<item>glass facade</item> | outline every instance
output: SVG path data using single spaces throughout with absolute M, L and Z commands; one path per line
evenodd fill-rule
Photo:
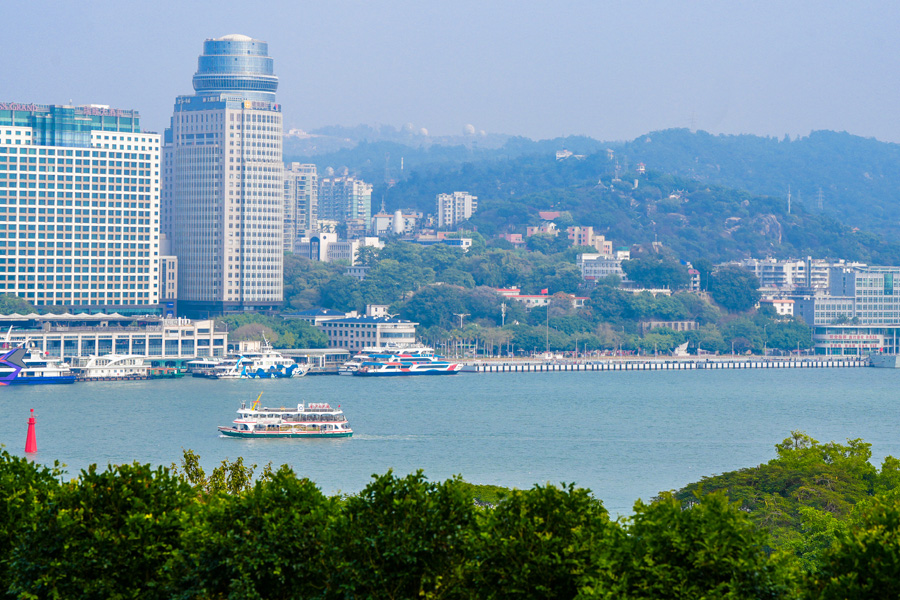
M 267 43 L 244 36 L 234 35 L 204 42 L 203 53 L 198 60 L 198 69 L 193 79 L 193 87 L 200 96 L 210 95 L 215 96 L 224 94 L 250 100 L 274 102 L 278 81 L 274 73 L 273 59 L 269 57 Z

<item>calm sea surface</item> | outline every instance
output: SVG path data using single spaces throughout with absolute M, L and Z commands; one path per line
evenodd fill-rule
M 198 452 L 207 470 L 223 459 L 243 456 L 248 463 L 289 463 L 297 473 L 315 481 L 327 493 L 360 491 L 373 474 L 389 470 L 402 475 L 422 468 L 433 481 L 461 474 L 467 481 L 525 488 L 542 482 L 572 482 L 591 489 L 613 514 L 629 514 L 636 498 L 648 499 L 660 491 L 679 488 L 704 476 L 758 464 L 774 457 L 774 445 L 798 428 L 823 441 L 860 437 L 873 444 L 873 463 L 888 455 L 900 456 L 900 370 L 863 369 L 465 374 L 449 377 L 367 378 L 326 376 L 274 381 L 217 381 L 197 379 L 42 386 L 0 387 L 0 441 L 11 452 L 23 454 L 29 409 L 37 413 L 38 462 L 60 460 L 73 475 L 88 465 L 137 461 L 166 465 L 180 461 L 183 447 Z M 253 401 L 262 390 L 264 406 L 288 406 L 303 402 L 328 402 L 343 408 L 356 434 L 348 440 L 243 440 L 220 437 L 215 426 L 231 423 L 242 400 Z

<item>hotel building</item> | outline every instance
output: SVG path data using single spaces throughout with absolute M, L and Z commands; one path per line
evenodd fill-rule
M 814 294 L 794 296 L 794 314 L 804 319 L 807 324 L 812 327 L 816 353 L 830 355 L 865 355 L 873 352 L 900 353 L 900 267 L 835 267 L 830 269 L 827 289 Z
M 138 112 L 99 105 L 73 106 L 0 103 L 0 294 L 14 294 L 38 306 L 74 306 L 83 312 L 110 308 L 121 313 L 146 313 L 158 310 L 159 289 L 160 135 L 141 131 Z
M 275 97 L 278 82 L 266 43 L 238 34 L 205 41 L 192 84 L 197 94 L 177 97 L 171 124 L 165 133 L 164 151 L 163 221 L 179 262 L 178 302 L 180 314 L 203 315 L 246 310 L 271 310 L 283 301 L 284 193 L 282 151 L 282 114 Z

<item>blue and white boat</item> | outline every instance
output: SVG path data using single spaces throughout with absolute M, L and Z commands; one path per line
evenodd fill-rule
M 7 351 L 2 355 L 0 355 L 0 385 L 8 385 L 15 380 L 24 366 L 23 360 L 26 352 L 24 348 L 18 347 Z
M 216 365 L 204 372 L 206 377 L 214 379 L 267 379 L 300 377 L 306 374 L 307 368 L 273 350 L 270 344 L 266 343 L 261 345 L 259 350 L 246 351 L 227 357 Z
M 388 359 L 364 362 L 352 375 L 359 376 L 403 376 L 426 375 L 453 375 L 459 373 L 463 368 L 463 364 L 450 362 L 438 357 L 392 357 Z
M 62 359 L 41 355 L 40 351 L 32 350 L 26 353 L 22 361 L 24 365 L 17 377 L 11 381 L 9 385 L 35 385 L 58 384 L 70 384 L 76 382 L 76 374 Z

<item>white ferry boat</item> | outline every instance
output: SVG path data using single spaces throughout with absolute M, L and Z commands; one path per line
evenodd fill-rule
M 67 384 L 76 382 L 76 374 L 68 365 L 60 359 L 42 355 L 39 351 L 29 350 L 22 360 L 24 366 L 17 377 L 11 381 L 9 385 Z
M 464 365 L 460 363 L 452 363 L 437 357 L 421 357 L 419 358 L 392 358 L 382 361 L 363 362 L 359 369 L 352 374 L 356 376 L 402 376 L 425 375 L 454 375 L 462 371 Z
M 341 365 L 338 370 L 338 375 L 354 375 L 365 362 L 379 362 L 417 358 L 434 358 L 434 349 L 423 345 L 401 346 L 390 344 L 384 346 L 368 347 Z
M 85 358 L 75 359 L 71 368 L 79 381 L 118 380 L 128 380 L 149 379 L 150 366 L 143 357 L 131 355 L 120 355 L 110 354 L 102 356 L 93 356 Z
M 216 379 L 265 379 L 299 377 L 306 375 L 307 368 L 273 350 L 270 346 L 264 346 L 258 351 L 246 351 L 236 355 L 231 355 L 211 368 L 204 371 L 206 377 Z
M 207 372 L 220 363 L 222 359 L 220 358 L 201 357 L 187 362 L 187 371 L 194 377 L 207 377 Z
M 248 409 L 243 401 L 241 407 L 237 410 L 238 416 L 234 421 L 232 426 L 218 426 L 220 433 L 226 436 L 244 438 L 330 438 L 351 437 L 353 433 L 339 406 L 336 410 L 326 403 L 297 404 L 296 408 L 290 407 L 271 408 L 267 407 L 259 407 L 260 399 L 256 399 Z

